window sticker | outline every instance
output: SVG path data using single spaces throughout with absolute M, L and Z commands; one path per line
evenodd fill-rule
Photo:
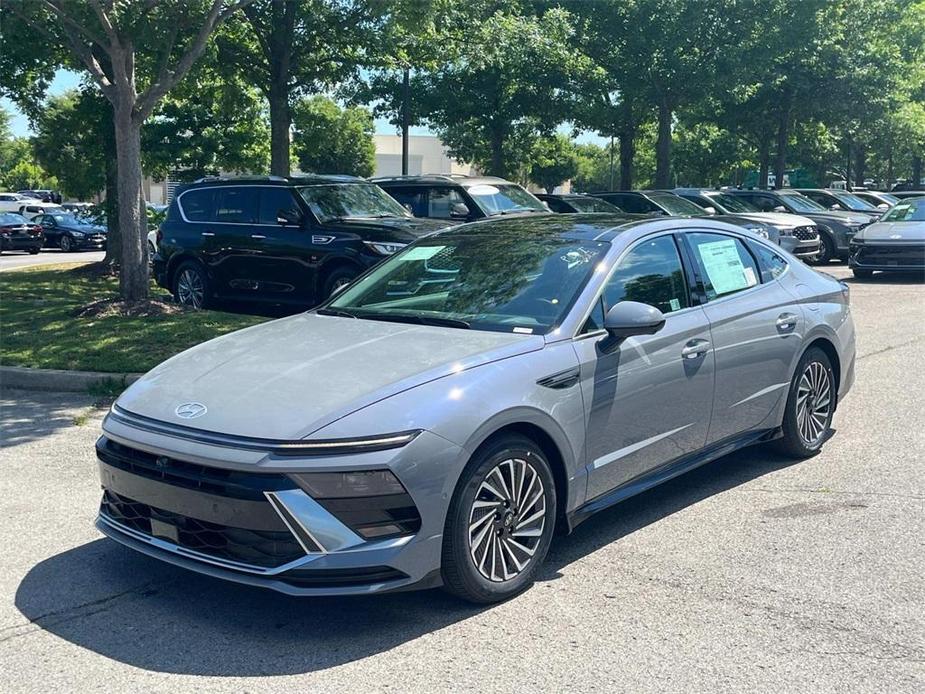
M 757 281 L 751 268 L 745 268 L 739 255 L 735 240 L 730 239 L 721 241 L 711 242 L 698 245 L 698 251 L 709 281 L 717 295 L 733 292 L 755 285 Z
M 433 257 L 446 248 L 446 246 L 423 246 L 410 249 L 405 254 L 401 256 L 402 260 L 407 261 L 426 260 Z
M 669 303 L 670 303 L 671 310 L 674 311 L 680 310 L 680 301 L 676 298 L 671 298 Z

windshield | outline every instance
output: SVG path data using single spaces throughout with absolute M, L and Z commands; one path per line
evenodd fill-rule
M 71 214 L 53 214 L 52 217 L 59 225 L 89 227 L 94 225 L 90 221 L 75 216 Z
M 606 251 L 609 243 L 561 238 L 558 230 L 511 227 L 500 230 L 492 224 L 492 228 L 458 234 L 442 234 L 419 241 L 404 251 L 389 258 L 317 312 L 330 315 L 348 315 L 360 318 L 440 325 L 481 330 L 526 334 L 544 334 L 561 322 Z
M 783 201 L 785 206 L 788 206 L 792 210 L 798 212 L 823 212 L 827 209 L 802 194 L 786 194 L 780 196 Z
M 13 225 L 26 224 L 27 222 L 23 216 L 15 213 L 0 213 L 0 224 L 5 225 Z
M 518 185 L 512 184 L 478 184 L 465 188 L 482 211 L 488 216 L 501 215 L 519 212 L 549 212 L 548 208 L 539 200 Z
M 572 197 L 566 198 L 567 203 L 572 207 L 579 212 L 598 212 L 623 213 L 620 208 L 602 199 L 588 196 L 589 197 Z
M 348 219 L 371 219 L 395 217 L 406 218 L 411 216 L 403 207 L 376 185 L 364 183 L 344 183 L 340 184 L 321 184 L 302 187 L 298 189 L 304 200 L 320 222 Z
M 708 194 L 707 197 L 713 202 L 717 203 L 725 212 L 734 213 L 751 213 L 758 212 L 758 209 L 744 200 L 728 194 L 716 193 L 718 194 Z
M 832 195 L 840 202 L 844 203 L 849 209 L 853 210 L 878 212 L 877 208 L 864 200 L 850 193 L 842 192 L 832 192 Z
M 650 199 L 665 210 L 672 216 L 704 216 L 704 210 L 697 205 L 674 194 L 649 194 Z
M 880 221 L 887 222 L 925 221 L 925 197 L 907 199 L 896 205 L 886 212 Z

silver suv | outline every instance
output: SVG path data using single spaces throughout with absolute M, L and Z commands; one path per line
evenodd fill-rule
M 473 602 L 506 599 L 529 586 L 539 573 L 556 527 L 569 530 L 593 513 L 741 447 L 770 441 L 792 457 L 812 456 L 830 436 L 833 413 L 854 380 L 855 336 L 846 287 L 741 227 L 707 219 L 665 218 L 631 222 L 604 214 L 519 216 L 458 227 L 423 238 L 365 273 L 319 309 L 254 327 L 202 344 L 158 366 L 122 394 L 105 420 L 97 448 L 104 491 L 97 526 L 111 538 L 167 562 L 226 579 L 301 595 L 359 594 L 440 585 Z

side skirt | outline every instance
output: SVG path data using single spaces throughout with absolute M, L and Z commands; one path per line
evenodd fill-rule
M 596 513 L 667 481 L 747 446 L 772 440 L 781 437 L 780 428 L 750 432 L 723 440 L 708 447 L 669 462 L 628 481 L 622 485 L 587 502 L 570 513 L 567 517 L 569 531 Z

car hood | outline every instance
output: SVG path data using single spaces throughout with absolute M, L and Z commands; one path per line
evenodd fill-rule
M 166 361 L 135 382 L 119 399 L 117 405 L 128 412 L 165 422 L 217 433 L 271 439 L 295 440 L 361 408 L 421 384 L 477 366 L 543 348 L 543 337 L 417 325 L 305 314 L 262 324 L 201 344 Z M 208 411 L 194 419 L 182 419 L 176 415 L 177 406 L 192 402 L 204 404 Z M 369 434 L 386 433 L 378 431 L 371 421 Z
M 86 234 L 106 234 L 107 230 L 105 227 L 99 226 L 61 225 L 60 228 L 64 230 Z
M 345 231 L 364 235 L 373 235 L 377 232 L 389 240 L 405 240 L 410 241 L 448 227 L 457 225 L 455 221 L 410 217 L 406 218 L 394 217 L 376 219 L 349 219 L 326 222 L 323 226 L 328 229 Z
M 925 222 L 907 221 L 905 222 L 877 222 L 866 227 L 854 237 L 865 241 L 914 242 L 925 242 Z
M 798 215 L 786 213 L 764 212 L 758 212 L 750 213 L 736 213 L 736 216 L 746 219 L 757 221 L 769 224 L 778 228 L 788 229 L 803 226 L 810 226 L 815 225 L 813 221 L 805 217 Z
M 869 215 L 859 213 L 840 211 L 827 211 L 825 212 L 818 212 L 806 213 L 806 216 L 814 220 L 826 222 L 826 221 L 833 222 L 845 225 L 862 225 L 870 223 L 871 219 Z

